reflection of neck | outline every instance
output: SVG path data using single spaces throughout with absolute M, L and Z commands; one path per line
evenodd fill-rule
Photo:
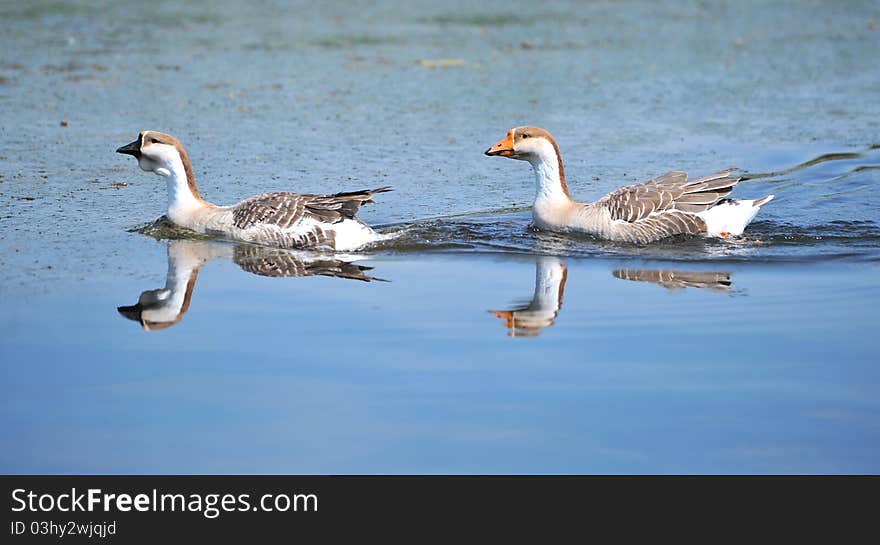
M 160 306 L 146 310 L 143 314 L 143 319 L 148 322 L 155 323 L 178 323 L 188 308 L 191 300 L 192 292 L 198 276 L 199 268 L 205 261 L 186 251 L 188 249 L 186 244 L 180 245 L 172 241 L 168 247 L 168 268 L 164 291 L 168 296 Z
M 567 276 L 567 268 L 561 260 L 551 257 L 540 257 L 536 264 L 536 272 L 535 289 L 532 301 L 529 307 L 530 309 L 556 312 L 561 308 L 564 289 Z
M 187 311 L 191 300 L 192 294 L 198 275 L 198 268 L 187 271 L 190 274 L 176 274 L 172 275 L 170 270 L 166 283 L 166 288 L 170 293 L 168 301 L 160 307 L 154 310 L 147 311 L 145 316 L 150 322 L 165 323 L 174 323 L 179 322 L 182 317 Z
M 554 142 L 543 140 L 540 151 L 532 155 L 529 160 L 533 168 L 536 181 L 536 203 L 554 204 L 571 201 L 565 179 L 564 169 L 559 151 Z
M 183 240 L 173 240 L 168 242 L 167 253 L 168 269 L 164 291 L 168 295 L 160 306 L 152 308 L 144 312 L 143 318 L 147 321 L 155 323 L 178 323 L 188 309 L 200 267 L 213 257 L 231 257 L 232 247 L 228 245 L 210 244 L 201 241 Z
M 203 241 L 185 240 L 173 240 L 168 243 L 167 254 L 168 268 L 165 286 L 165 290 L 168 294 L 166 301 L 159 307 L 148 311 L 147 319 L 152 322 L 177 323 L 188 310 L 200 267 L 213 258 L 222 258 L 231 259 L 234 251 L 234 246 L 226 244 L 211 244 Z
M 199 267 L 208 261 L 215 258 L 232 259 L 236 246 L 231 244 L 219 243 L 187 239 L 170 240 L 167 249 L 169 276 L 172 270 L 181 269 L 191 269 Z

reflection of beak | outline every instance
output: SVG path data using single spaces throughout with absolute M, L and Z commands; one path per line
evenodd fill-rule
M 141 322 L 142 306 L 139 304 L 129 306 L 120 306 L 116 308 L 119 314 L 130 320 Z
M 136 140 L 128 144 L 117 149 L 116 152 L 118 153 L 131 155 L 140 160 L 141 153 L 140 148 L 140 140 Z
M 485 151 L 485 155 L 490 156 L 499 156 L 515 158 L 516 154 L 513 148 L 513 143 L 510 132 L 505 138 L 504 138 Z
M 142 315 L 143 307 L 140 303 L 130 306 L 121 306 L 117 307 L 118 313 L 128 319 L 140 323 L 144 330 L 150 330 Z
M 501 319 L 505 322 L 505 327 L 510 328 L 514 328 L 514 317 L 512 312 L 508 311 L 496 311 L 490 310 L 489 312 L 494 316 Z

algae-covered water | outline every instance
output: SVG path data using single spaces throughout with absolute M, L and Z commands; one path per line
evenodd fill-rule
M 15 473 L 873 473 L 880 471 L 880 374 L 876 336 L 880 298 L 880 31 L 877 2 L 469 2 L 193 3 L 112 1 L 0 3 L 0 400 L 0 472 Z M 524 123 L 546 127 L 559 141 L 573 197 L 586 200 L 673 169 L 698 175 L 737 166 L 744 176 L 733 197 L 775 196 L 739 241 L 678 239 L 648 246 L 621 245 L 529 229 L 533 182 L 526 164 L 481 155 L 510 128 Z M 347 256 L 288 252 L 189 238 L 160 221 L 166 200 L 163 182 L 113 151 L 146 128 L 174 134 L 187 147 L 203 197 L 223 205 L 266 191 L 333 192 L 388 185 L 395 188 L 361 210 L 362 218 L 397 238 Z

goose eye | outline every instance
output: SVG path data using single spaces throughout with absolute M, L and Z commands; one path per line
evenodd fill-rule
M 530 135 L 526 133 L 523 133 L 521 136 L 522 139 L 526 139 L 530 137 Z
M 150 138 L 150 143 L 152 144 L 156 144 L 160 142 L 155 138 Z

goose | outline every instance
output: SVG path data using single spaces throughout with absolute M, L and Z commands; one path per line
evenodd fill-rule
M 357 256 L 337 253 L 324 254 L 242 244 L 185 239 L 173 239 L 168 241 L 167 252 L 167 271 L 165 287 L 143 291 L 135 304 L 117 307 L 117 312 L 124 317 L 139 323 L 145 331 L 164 329 L 180 323 L 189 308 L 199 272 L 204 264 L 214 259 L 230 259 L 244 271 L 258 276 L 279 277 L 293 277 L 324 276 L 369 282 L 384 280 L 368 275 L 372 267 L 356 264 Z
M 392 190 L 388 187 L 326 195 L 288 193 L 284 192 L 256 195 L 231 206 L 218 206 L 204 200 L 197 189 L 188 155 L 179 140 L 167 134 L 151 130 L 140 132 L 137 140 L 117 149 L 118 153 L 135 156 L 142 171 L 152 172 L 166 179 L 168 195 L 167 218 L 174 223 L 199 233 L 240 241 L 283 248 L 326 248 L 340 251 L 355 250 L 367 244 L 387 237 L 376 232 L 355 216 L 360 206 L 373 201 L 373 195 Z
M 738 200 L 726 198 L 741 179 L 733 175 L 736 169 L 726 170 L 691 180 L 685 172 L 673 171 L 643 183 L 620 188 L 591 203 L 579 203 L 572 200 L 566 182 L 562 159 L 557 143 L 545 129 L 531 126 L 520 126 L 509 130 L 505 137 L 484 152 L 489 156 L 498 156 L 527 161 L 532 165 L 536 181 L 536 196 L 533 207 L 533 218 L 536 228 L 566 233 L 582 233 L 613 241 L 643 244 L 682 234 L 725 238 L 741 235 L 763 205 L 773 199 L 774 194 L 752 200 Z

